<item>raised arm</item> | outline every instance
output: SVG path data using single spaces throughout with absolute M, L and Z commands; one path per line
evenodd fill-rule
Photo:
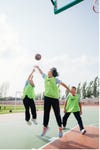
M 28 80 L 32 80 L 33 74 L 35 71 L 35 69 L 33 69 L 28 78 Z
M 31 85 L 31 86 L 35 87 L 35 85 L 32 79 L 30 79 L 29 82 Z
M 62 82 L 59 84 L 66 88 L 70 93 L 71 91 L 67 85 L 64 83 Z
M 40 74 L 44 74 L 43 71 L 38 67 L 40 66 L 35 66 L 33 67 L 37 68 L 40 73 Z
M 28 78 L 28 82 L 33 86 L 35 86 L 33 80 L 33 74 L 35 71 L 35 69 L 33 69 Z

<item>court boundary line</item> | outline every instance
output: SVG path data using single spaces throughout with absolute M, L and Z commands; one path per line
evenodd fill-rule
M 99 124 L 100 123 L 95 124 L 97 123 L 94 124 L 85 125 L 87 126 L 96 128 L 100 128 L 98 127 L 94 126 Z
M 44 145 L 37 149 L 40 150 L 44 148 L 44 147 L 52 143 L 56 140 L 60 138 L 58 136 L 54 141 L 48 142 L 48 143 Z M 64 132 L 64 134 L 62 135 L 64 135 L 70 132 L 78 126 L 77 124 L 76 126 L 75 126 L 70 130 L 66 132 Z M 34 148 L 31 149 L 34 150 Z

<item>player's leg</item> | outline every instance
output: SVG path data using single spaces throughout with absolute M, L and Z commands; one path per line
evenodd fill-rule
M 86 133 L 86 129 L 85 131 L 82 120 L 80 114 L 80 112 L 75 112 L 73 113 L 78 123 L 81 133 L 84 134 Z
M 36 117 L 37 119 L 36 107 L 33 99 L 30 99 L 30 105 L 32 117 L 32 120 L 34 124 L 37 124 Z
M 62 121 L 63 125 L 63 129 L 65 129 L 67 124 L 67 121 L 71 113 L 70 112 L 66 112 L 63 117 Z
M 50 98 L 46 97 L 44 97 L 44 115 L 43 120 L 43 124 L 46 128 L 48 126 L 50 114 L 51 104 Z
M 63 136 L 62 129 L 62 124 L 61 120 L 60 109 L 59 100 L 55 99 L 52 99 L 51 102 L 52 102 L 52 106 L 54 111 L 57 123 L 59 127 L 59 137 L 62 137 Z
M 56 119 L 57 123 L 59 127 L 62 127 L 61 117 L 60 112 L 59 100 L 52 99 L 52 101 L 51 99 L 52 105 Z
M 29 98 L 27 96 L 23 99 L 23 103 L 25 108 L 25 120 L 28 121 L 30 120 L 30 116 L 29 107 Z
M 43 120 L 43 124 L 44 128 L 43 126 L 43 131 L 41 135 L 42 136 L 44 136 L 46 134 L 48 127 L 49 120 L 50 114 L 51 105 L 51 101 L 50 98 L 46 97 L 44 97 L 44 113 Z

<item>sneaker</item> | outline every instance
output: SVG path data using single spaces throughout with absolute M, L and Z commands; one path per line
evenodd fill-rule
M 59 135 L 58 135 L 60 139 L 63 135 L 62 128 L 59 128 Z
M 44 136 L 46 133 L 48 129 L 47 127 L 43 127 L 43 131 L 41 135 L 42 136 Z
M 63 126 L 62 130 L 66 130 L 68 128 L 64 127 Z
M 82 128 L 81 133 L 83 136 L 86 132 L 86 130 L 84 129 L 83 130 Z
M 31 119 L 34 124 L 37 125 L 38 124 L 36 120 L 37 119 Z
M 33 124 L 29 121 L 25 121 L 27 122 L 27 125 L 31 125 Z

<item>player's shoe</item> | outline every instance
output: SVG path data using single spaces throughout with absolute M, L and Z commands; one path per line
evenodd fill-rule
M 62 128 L 60 126 L 59 130 L 59 134 L 58 135 L 60 139 L 63 135 Z
M 62 130 L 66 130 L 68 128 L 64 127 L 63 126 Z
M 37 119 L 31 119 L 34 124 L 37 125 L 38 124 L 36 120 Z
M 48 127 L 43 127 L 43 130 L 41 136 L 44 136 L 46 133 L 48 129 Z
M 31 125 L 33 124 L 29 121 L 25 121 L 27 122 L 27 125 Z
M 84 129 L 83 130 L 82 128 L 81 133 L 83 136 L 86 132 L 86 130 Z

